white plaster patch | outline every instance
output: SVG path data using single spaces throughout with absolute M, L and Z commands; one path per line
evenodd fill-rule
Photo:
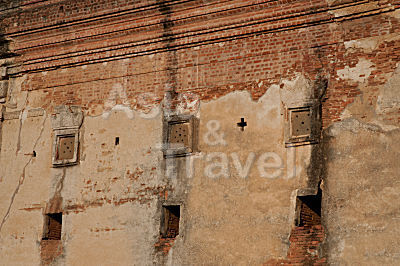
M 148 112 L 138 112 L 140 117 L 146 119 L 153 119 L 159 116 L 161 112 L 161 108 L 160 106 L 156 106 L 153 108 Z
M 358 133 L 362 125 L 357 119 L 354 119 L 350 118 L 334 124 L 329 128 L 328 133 L 331 136 L 337 136 L 343 131 L 349 131 L 355 134 Z
M 105 101 L 105 105 L 106 109 L 109 108 L 111 108 L 117 104 L 117 99 L 120 99 L 124 105 L 128 104 L 126 92 L 125 88 L 119 83 L 115 83 L 109 93 L 107 100 Z
M 103 62 L 102 65 L 105 66 L 109 63 L 107 62 Z
M 313 93 L 311 81 L 305 78 L 301 73 L 297 73 L 295 79 L 289 80 L 283 80 L 282 82 L 283 86 L 280 91 L 282 101 L 289 107 L 297 107 L 304 104 L 304 102 L 307 102 L 314 97 L 312 97 L 312 93 Z
M 258 101 L 254 101 L 248 91 L 235 91 L 221 97 L 216 100 L 214 100 L 202 104 L 207 105 L 213 104 L 216 112 L 220 112 L 217 110 L 223 106 L 227 106 L 228 109 L 224 110 L 225 113 L 234 114 L 240 117 L 240 115 L 249 118 L 250 114 L 254 114 L 255 121 L 251 123 L 260 128 L 266 128 L 275 130 L 278 128 L 282 127 L 281 106 L 279 87 L 278 85 L 272 85 Z M 219 104 L 212 103 L 217 100 Z
M 125 113 L 129 119 L 133 119 L 134 118 L 134 114 L 133 110 L 131 110 L 128 106 L 120 105 L 116 105 L 112 107 L 111 110 L 107 111 L 102 114 L 102 117 L 107 120 L 112 112 L 113 111 L 120 111 L 125 112 Z
M 370 52 L 374 50 L 377 46 L 378 42 L 378 39 L 376 38 L 365 38 L 363 39 L 353 40 L 345 42 L 344 43 L 346 49 L 361 49 L 366 52 Z
M 364 58 L 361 58 L 355 67 L 351 68 L 347 66 L 343 69 L 337 70 L 337 74 L 340 79 L 347 79 L 362 83 L 366 81 L 370 75 L 371 73 L 375 68 L 372 68 L 373 64 L 371 61 Z
M 114 83 L 112 88 L 109 93 L 107 100 L 106 100 L 104 105 L 105 109 L 104 113 L 102 115 L 103 118 L 107 119 L 112 111 L 122 111 L 126 113 L 128 117 L 128 118 L 132 119 L 133 117 L 133 111 L 129 106 L 129 102 L 128 102 L 125 88 L 119 83 Z M 117 103 L 119 99 L 122 104 L 117 104 Z
M 333 15 L 337 18 L 344 17 L 356 13 L 360 12 L 359 7 L 355 6 L 344 6 L 344 7 L 332 9 L 328 12 Z M 376 9 L 381 7 L 374 1 L 368 1 L 368 2 L 363 4 L 363 12 L 368 11 Z M 331 2 L 335 2 L 337 1 L 333 1 Z
M 257 122 L 262 124 L 267 123 L 268 127 L 273 128 L 279 128 L 281 125 L 281 113 L 280 106 L 281 106 L 280 102 L 281 102 L 279 90 L 279 85 L 272 85 L 266 92 L 259 100 L 262 105 L 261 110 L 257 114 Z
M 384 86 L 380 91 L 380 93 L 377 100 L 376 111 L 379 114 L 381 114 L 389 112 L 395 112 L 399 110 L 400 110 L 400 90 L 399 86 L 400 82 L 400 67 L 397 67 L 397 68 L 393 74 L 388 80 Z
M 354 115 L 347 109 L 343 109 L 345 110 L 341 113 L 340 118 L 342 120 L 349 118 L 350 118 Z
M 197 113 L 199 109 L 200 101 L 198 95 L 188 92 L 187 93 L 183 93 L 179 95 L 179 103 L 177 107 L 178 113 L 183 114 L 192 114 Z
M 378 120 L 374 120 L 370 122 L 372 123 L 370 124 L 374 124 L 380 127 L 383 131 L 387 132 L 398 129 L 400 128 L 393 125 L 389 125 L 385 124 L 382 122 Z
M 86 69 L 87 67 L 87 65 L 82 65 L 81 67 L 82 69 Z
M 162 111 L 162 109 L 160 105 L 154 103 L 153 100 L 157 96 L 152 93 L 143 93 L 138 96 L 137 100 L 137 104 L 142 108 L 144 108 L 144 111 L 138 111 L 138 115 L 142 118 L 147 119 L 153 119 L 157 117 Z
M 387 132 L 398 129 L 398 127 L 390 125 L 387 125 L 379 121 L 375 120 L 371 122 L 367 123 L 363 123 L 356 119 L 350 118 L 345 120 L 338 122 L 334 124 L 329 128 L 328 133 L 331 136 L 338 136 L 341 132 L 346 131 L 353 132 L 351 133 L 357 134 L 361 129 L 376 132 Z
M 24 123 L 24 122 L 28 116 L 28 110 L 24 110 L 24 111 L 20 113 L 20 118 L 22 123 Z
M 171 107 L 172 103 L 171 96 L 167 94 L 166 95 L 164 99 L 164 114 L 167 116 L 186 114 L 196 115 L 199 116 L 199 114 L 200 100 L 198 95 L 190 92 L 186 92 L 184 93 L 180 93 L 178 96 L 178 102 L 176 106 L 176 109 L 172 110 Z
M 395 10 L 395 11 L 388 13 L 388 15 L 398 19 L 400 19 L 400 10 L 398 9 Z

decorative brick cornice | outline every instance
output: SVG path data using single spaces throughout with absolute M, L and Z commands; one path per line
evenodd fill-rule
M 90 5 L 84 1 L 51 1 L 49 5 L 15 11 L 8 14 L 4 20 L 6 36 L 14 40 L 13 51 L 21 55 L 10 70 L 11 75 L 28 72 L 99 62 L 176 50 L 262 34 L 268 34 L 348 20 L 392 11 L 399 7 L 399 3 L 387 1 L 354 1 L 347 3 L 342 0 L 331 6 L 327 1 L 308 1 L 300 0 L 284 1 L 280 0 L 270 1 L 210 1 L 206 4 L 201 1 L 168 1 L 158 4 L 145 1 L 122 1 L 118 7 L 109 6 L 106 2 L 100 0 Z M 326 45 L 333 40 L 324 40 Z M 50 14 L 44 21 L 45 14 Z

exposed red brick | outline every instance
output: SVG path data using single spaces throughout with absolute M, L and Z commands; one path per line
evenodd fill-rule
M 288 252 L 287 259 L 275 260 L 271 260 L 264 264 L 270 266 L 275 265 L 326 265 L 326 258 L 320 258 L 319 256 L 318 249 L 324 238 L 324 228 L 320 225 L 314 225 L 312 226 L 302 226 L 293 228 L 290 238 L 290 247 Z
M 61 240 L 53 240 L 47 239 L 49 240 L 42 240 L 41 243 L 41 256 L 42 264 L 45 265 L 50 265 L 56 258 L 62 254 L 62 244 Z
M 165 255 L 167 255 L 169 251 L 173 246 L 175 241 L 175 238 L 164 238 L 160 236 L 159 240 L 158 241 L 154 246 L 156 249 L 156 251 L 161 252 Z

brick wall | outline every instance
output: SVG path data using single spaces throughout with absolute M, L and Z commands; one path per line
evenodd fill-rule
M 302 226 L 296 227 L 292 230 L 290 238 L 290 247 L 288 252 L 287 259 L 277 260 L 272 260 L 268 261 L 265 265 L 314 265 L 326 265 L 326 258 L 319 258 L 319 247 L 322 242 L 324 238 L 324 228 L 320 225 L 314 225 L 312 226 Z
M 320 215 L 319 215 L 308 206 L 304 203 L 301 203 L 300 220 L 300 225 L 303 226 L 307 226 L 320 225 L 321 223 L 321 219 Z
M 42 264 L 45 265 L 50 265 L 56 258 L 62 254 L 62 244 L 61 240 L 52 240 L 48 239 L 50 240 L 42 240 L 41 243 L 41 256 Z
M 165 93 L 172 90 L 177 93 L 174 101 L 178 102 L 187 99 L 178 95 L 191 95 L 205 101 L 221 97 L 233 91 L 247 90 L 256 101 L 273 85 L 284 86 L 283 81 L 295 79 L 298 73 L 313 81 L 321 77 L 328 80 L 328 88 L 322 99 L 322 117 L 324 129 L 341 120 L 343 111 L 360 96 L 371 106 L 378 100 L 378 87 L 383 86 L 400 61 L 400 40 L 396 37 L 400 32 L 399 18 L 391 14 L 400 7 L 400 1 L 307 1 L 303 0 L 257 1 L 215 1 L 169 1 L 163 4 L 156 1 L 101 0 L 91 1 L 56 1 L 20 1 L 20 5 L 0 11 L 7 15 L 1 22 L 5 37 L 13 40 L 11 49 L 19 55 L 7 69 L 11 78 L 23 77 L 20 90 L 32 97 L 27 100 L 30 108 L 42 107 L 50 113 L 56 105 L 81 105 L 87 115 L 99 115 L 118 103 L 136 110 L 148 111 L 165 100 Z M 325 259 L 319 258 L 318 247 L 324 238 L 324 231 L 319 218 L 304 203 L 301 208 L 302 224 L 291 231 L 290 248 L 286 259 L 268 263 L 293 265 L 308 264 L 317 265 L 325 263 Z M 43 261 L 50 261 L 61 253 L 61 241 L 44 240 L 41 245 Z M 352 80 L 338 74 L 364 63 L 363 59 L 371 63 L 371 72 L 367 77 L 359 76 Z M 377 46 L 370 49 L 348 48 L 349 42 L 377 37 Z M 138 191 L 138 196 L 117 200 L 105 199 L 117 205 L 135 201 L 149 202 L 152 198 Z M 175 237 L 161 237 L 154 247 L 167 253 L 175 241 Z M 400 122 L 400 112 L 396 110 L 383 115 L 382 120 L 390 122 Z M 146 193 L 155 195 L 164 191 L 164 186 L 147 187 Z M 70 205 L 67 210 L 73 212 L 82 212 L 88 205 Z M 358 79 L 364 79 L 364 86 L 370 89 L 363 94 Z M 106 201 L 90 203 L 99 207 Z
M 170 250 L 173 246 L 175 241 L 175 237 L 171 238 L 165 238 L 161 236 L 157 242 L 154 246 L 157 252 L 161 252 L 163 255 L 167 255 Z
M 356 15 L 351 13 L 341 18 L 333 17 L 330 10 L 344 8 L 348 5 L 328 6 L 325 1 L 281 1 L 261 3 L 234 1 L 227 6 L 212 0 L 208 5 L 199 7 L 194 3 L 178 3 L 171 6 L 169 20 L 174 21 L 172 32 L 165 36 L 162 20 L 166 16 L 155 5 L 148 9 L 149 14 L 139 12 L 139 3 L 127 2 L 117 7 L 121 15 L 125 7 L 134 13 L 133 23 L 124 23 L 122 18 L 112 16 L 91 22 L 85 20 L 94 9 L 103 14 L 106 10 L 112 14 L 113 9 L 104 3 L 88 8 L 83 4 L 71 4 L 71 13 L 63 21 L 74 21 L 72 13 L 79 15 L 79 20 L 66 33 L 53 19 L 46 22 L 39 18 L 50 9 L 69 9 L 65 2 L 46 7 L 36 7 L 37 16 L 24 10 L 15 10 L 23 23 L 7 24 L 6 31 L 14 41 L 14 51 L 22 55 L 16 59 L 21 66 L 9 69 L 16 75 L 20 73 L 30 73 L 22 85 L 23 90 L 39 90 L 42 98 L 41 107 L 51 110 L 54 105 L 65 104 L 81 105 L 91 113 L 102 110 L 105 103 L 113 97 L 112 87 L 115 82 L 124 84 L 124 95 L 118 95 L 113 101 L 127 104 L 136 109 L 142 109 L 143 95 L 153 95 L 145 100 L 148 105 L 160 104 L 167 86 L 173 86 L 177 92 L 190 92 L 205 100 L 219 97 L 236 90 L 249 90 L 255 100 L 262 96 L 271 84 L 279 84 L 280 80 L 293 78 L 294 73 L 302 73 L 312 79 L 319 75 L 329 77 L 329 87 L 323 107 L 324 128 L 341 119 L 339 114 L 361 94 L 356 84 L 339 78 L 336 71 L 356 65 L 360 58 L 366 58 L 374 63 L 375 69 L 367 79 L 371 86 L 382 84 L 386 79 L 386 74 L 393 70 L 399 57 L 398 41 L 383 42 L 379 48 L 368 54 L 355 50 L 349 53 L 344 47 L 343 42 L 360 38 L 376 37 L 398 33 L 400 29 L 398 21 L 383 15 L 396 7 L 397 1 L 383 2 L 373 8 L 359 3 L 355 4 L 362 12 Z M 200 13 L 192 19 L 193 7 Z M 387 119 L 400 119 L 395 113 Z M 130 31 L 132 27 L 145 32 Z M 206 25 L 197 23 L 206 19 Z M 45 75 L 34 71 L 47 71 Z M 377 95 L 370 95 L 372 102 Z M 24 17 L 31 15 L 32 21 Z M 171 61 L 175 72 L 170 68 Z M 215 10 L 215 15 L 208 14 Z M 119 35 L 111 37 L 110 33 Z

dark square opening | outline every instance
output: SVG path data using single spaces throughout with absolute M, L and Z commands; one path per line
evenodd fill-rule
M 318 195 L 300 196 L 297 197 L 297 213 L 296 226 L 304 226 L 321 225 L 321 204 L 322 194 L 320 189 L 317 194 Z
M 42 239 L 45 240 L 61 240 L 62 220 L 62 213 L 53 213 L 49 214 L 45 214 L 45 227 L 44 234 Z
M 161 229 L 161 236 L 164 238 L 175 238 L 179 233 L 180 210 L 180 205 L 171 205 L 169 206 L 163 206 L 162 210 Z

